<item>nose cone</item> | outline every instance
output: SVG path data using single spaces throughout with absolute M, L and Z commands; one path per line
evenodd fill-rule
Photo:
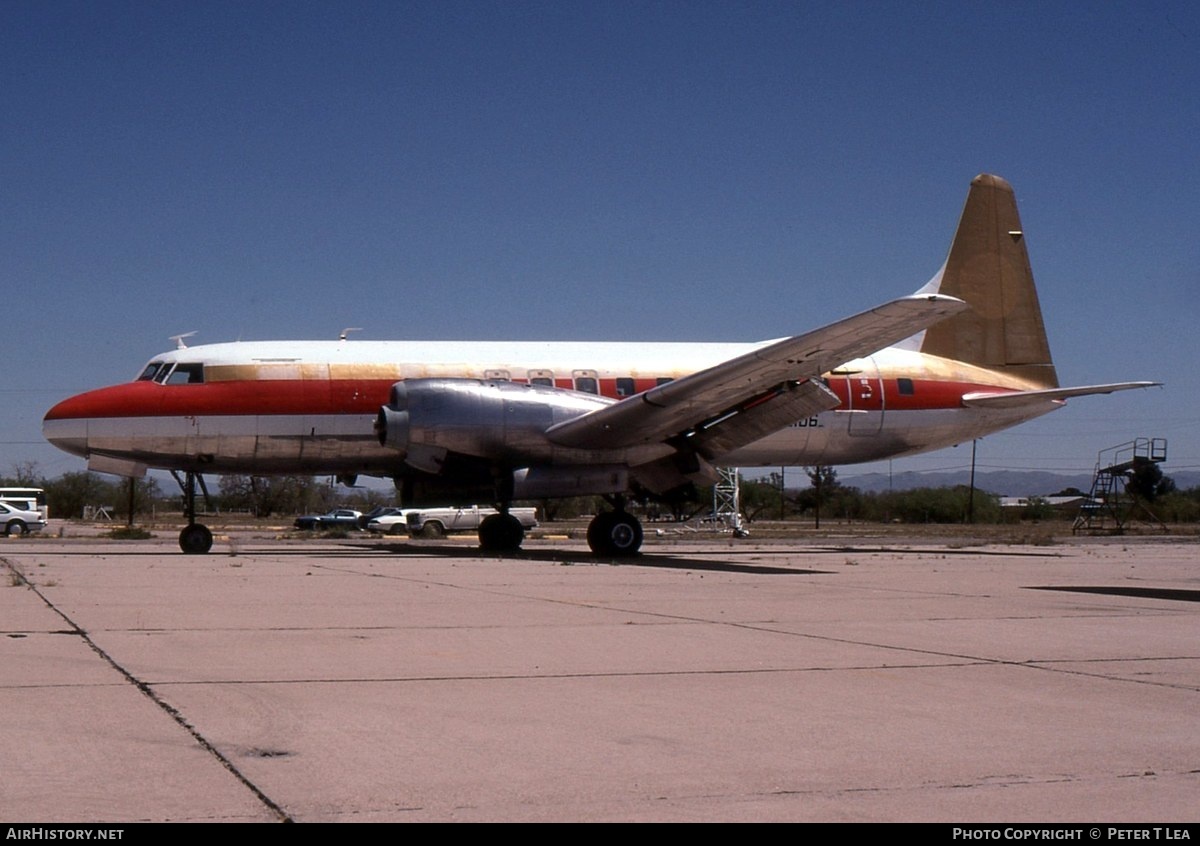
M 87 446 L 87 419 L 62 416 L 62 409 L 72 401 L 68 400 L 53 407 L 44 418 L 42 430 L 45 439 L 58 448 L 75 455 L 86 457 L 88 453 Z
M 139 404 L 137 395 L 143 393 L 145 389 L 140 382 L 98 389 L 73 396 L 58 403 L 47 412 L 43 421 L 43 436 L 53 445 L 71 454 L 87 457 L 89 453 L 89 430 L 97 421 L 115 418 L 125 418 L 136 415 Z

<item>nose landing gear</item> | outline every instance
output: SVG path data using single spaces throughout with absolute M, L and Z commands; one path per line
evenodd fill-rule
M 185 515 L 189 523 L 181 531 L 179 537 L 180 548 L 186 554 L 206 554 L 212 549 L 213 539 L 211 531 L 204 525 L 196 522 L 196 488 L 198 484 L 204 496 L 206 503 L 209 499 L 209 493 L 201 475 L 188 471 L 182 479 L 176 471 L 170 471 L 183 492 Z

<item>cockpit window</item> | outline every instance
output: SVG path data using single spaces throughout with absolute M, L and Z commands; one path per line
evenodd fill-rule
M 204 383 L 203 372 L 203 365 L 199 363 L 178 363 L 165 379 L 165 384 L 171 385 L 194 384 L 200 384 Z
M 204 382 L 202 363 L 183 363 L 173 364 L 169 362 L 164 363 L 152 362 L 138 379 L 141 380 L 152 380 L 160 384 L 174 385 L 193 384 L 200 384 Z

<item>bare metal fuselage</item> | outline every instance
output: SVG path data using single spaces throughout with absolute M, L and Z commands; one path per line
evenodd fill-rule
M 158 355 L 154 363 L 203 365 L 203 382 L 175 384 L 141 380 L 72 397 L 50 410 L 44 423 L 44 435 L 58 447 L 83 457 L 115 459 L 157 468 L 198 472 L 268 474 L 298 473 L 396 475 L 401 465 L 396 451 L 380 445 L 372 424 L 393 383 L 406 379 L 444 378 L 549 382 L 560 389 L 575 390 L 585 382 L 594 392 L 612 397 L 674 379 L 753 349 L 756 345 L 711 344 L 533 344 L 348 342 L 262 342 L 201 346 Z M 724 466 L 842 465 L 922 452 L 963 442 L 1047 413 L 1063 403 L 1051 400 L 1010 409 L 966 407 L 961 396 L 976 391 L 1020 391 L 1035 387 L 1012 376 L 918 352 L 892 348 L 838 367 L 823 378 L 842 403 L 838 408 L 803 419 L 718 459 Z M 618 463 L 631 456 L 616 454 L 607 457 Z

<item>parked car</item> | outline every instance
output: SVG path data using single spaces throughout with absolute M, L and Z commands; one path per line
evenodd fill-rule
M 294 523 L 295 527 L 302 530 L 311 530 L 336 528 L 359 529 L 359 521 L 362 516 L 361 512 L 349 509 L 338 509 L 321 515 L 304 515 L 297 517 Z
M 359 528 L 366 530 L 371 521 L 399 510 L 396 506 L 377 506 L 369 511 L 361 515 L 359 519 Z
M 396 508 L 388 508 L 382 513 L 369 518 L 366 524 L 366 529 L 371 532 L 386 534 L 407 534 L 408 530 L 407 523 L 407 514 L 414 509 Z
M 0 503 L 0 527 L 7 536 L 19 536 L 31 531 L 39 531 L 47 525 L 38 511 L 22 508 L 12 503 Z
M 439 538 L 450 532 L 460 532 L 477 530 L 484 518 L 499 513 L 493 507 L 474 505 L 460 508 L 451 507 L 439 508 L 411 509 L 407 514 L 407 529 L 410 535 L 426 538 Z M 525 529 L 537 527 L 536 508 L 530 507 L 515 507 L 509 509 L 509 514 L 517 518 Z

